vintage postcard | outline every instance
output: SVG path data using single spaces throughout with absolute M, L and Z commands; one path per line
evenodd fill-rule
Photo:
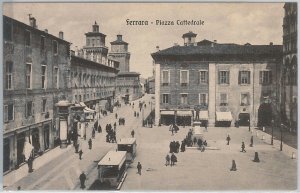
M 298 122 L 297 49 L 298 11 L 297 2 L 260 3 L 174 2 L 125 2 L 61 3 L 5 2 L 3 6 L 3 124 L 3 191 L 32 190 L 80 190 L 161 191 L 297 191 L 297 167 L 298 155 L 297 144 Z

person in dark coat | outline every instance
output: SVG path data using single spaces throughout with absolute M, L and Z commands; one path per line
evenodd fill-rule
M 79 158 L 81 161 L 83 152 L 81 149 L 79 152 Z
M 118 118 L 118 114 L 116 112 L 115 116 L 116 120 Z
M 75 153 L 78 153 L 79 145 L 77 142 L 75 145 Z
M 197 145 L 197 138 L 195 136 L 193 141 L 194 145 Z
M 185 150 L 185 143 L 186 142 L 182 141 L 181 146 L 181 152 L 184 152 Z
M 84 189 L 85 187 L 86 176 L 84 172 L 82 172 L 79 177 L 81 185 L 81 187 L 79 188 Z
M 173 144 L 174 143 L 170 142 L 169 147 L 169 152 L 172 153 L 173 153 L 172 148 Z
M 132 139 L 133 138 L 135 133 L 133 129 L 131 132 Z
M 92 149 L 92 139 L 90 138 L 88 142 L 89 148 L 90 149 Z
M 116 121 L 114 124 L 114 130 L 116 130 Z
M 176 153 L 179 153 L 180 144 L 178 140 L 176 143 Z
M 92 132 L 92 138 L 95 138 L 95 129 L 93 129 Z
M 241 147 L 241 152 L 246 152 L 245 147 L 245 145 L 243 141 Z
M 197 144 L 200 148 L 203 144 L 203 141 L 199 138 L 197 142 Z
M 227 140 L 227 144 L 228 146 L 231 139 L 229 135 L 229 133 L 226 139 Z
M 27 164 L 28 162 L 28 171 L 29 173 L 33 172 L 33 158 L 31 155 L 28 159 Z
M 100 124 L 98 126 L 98 133 L 102 133 L 102 128 Z
M 253 136 L 251 136 L 250 141 L 250 147 L 253 147 Z
M 140 162 L 139 161 L 137 165 L 138 173 L 140 176 L 141 174 L 142 166 Z
M 106 137 L 106 142 L 110 143 L 108 142 L 110 142 L 109 138 L 109 134 L 107 134 Z
M 175 164 L 176 161 L 177 163 L 177 157 L 173 154 L 175 153 L 172 153 L 171 158 L 171 166 L 174 166 Z
M 236 165 L 235 160 L 232 160 L 232 166 L 230 170 L 231 171 L 236 171 L 237 169 Z

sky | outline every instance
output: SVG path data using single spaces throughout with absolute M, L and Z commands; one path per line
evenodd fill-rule
M 36 18 L 38 29 L 43 30 L 48 28 L 48 33 L 58 36 L 59 31 L 64 31 L 64 39 L 72 43 L 73 50 L 77 46 L 80 48 L 85 45 L 85 33 L 92 31 L 92 26 L 96 20 L 100 27 L 100 32 L 106 34 L 106 46 L 110 48 L 110 42 L 116 40 L 116 34 L 123 34 L 123 40 L 129 43 L 129 52 L 131 53 L 130 64 L 130 71 L 139 72 L 144 79 L 152 75 L 153 61 L 150 54 L 156 51 L 156 46 L 160 46 L 160 50 L 171 47 L 176 43 L 183 46 L 182 34 L 192 31 L 197 34 L 196 41 L 200 41 L 204 39 L 211 40 L 217 40 L 218 43 L 232 43 L 243 44 L 247 43 L 256 44 L 268 44 L 272 42 L 275 44 L 282 44 L 282 25 L 284 12 L 283 7 L 284 3 L 3 3 L 3 14 L 29 25 L 28 14 Z M 200 20 L 204 21 L 204 25 L 176 25 L 177 20 Z M 155 20 L 174 21 L 175 26 L 163 26 L 155 25 Z M 133 21 L 148 21 L 149 25 L 127 25 L 126 19 Z

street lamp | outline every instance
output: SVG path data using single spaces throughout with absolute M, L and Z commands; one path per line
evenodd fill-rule
M 282 145 L 283 147 L 282 143 L 283 138 L 282 134 L 283 136 L 282 131 L 283 133 L 282 129 L 284 126 L 285 125 L 281 124 L 281 128 L 280 129 L 281 134 L 280 141 L 281 139 L 280 147 L 280 151 L 282 151 Z
M 271 145 L 273 145 L 273 134 L 274 124 L 274 120 L 272 118 L 271 125 L 272 129 L 272 133 L 270 134 L 272 134 L 271 139 Z

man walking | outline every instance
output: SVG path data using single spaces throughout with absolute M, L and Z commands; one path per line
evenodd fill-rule
M 253 136 L 251 136 L 250 141 L 250 147 L 253 147 Z
M 227 140 L 227 144 L 228 146 L 231 139 L 229 135 L 229 133 L 226 139 Z
M 177 157 L 173 154 L 175 153 L 172 153 L 171 158 L 171 166 L 174 166 L 175 164 L 176 161 L 177 163 Z
M 131 132 L 132 139 L 133 138 L 135 133 L 133 129 Z
M 92 139 L 90 138 L 88 142 L 89 148 L 90 149 L 92 149 Z
M 244 141 L 243 143 L 242 141 L 241 152 L 246 152 L 245 147 Z
M 140 162 L 139 161 L 137 166 L 138 172 L 138 174 L 141 175 L 141 172 L 142 166 Z
M 79 188 L 84 189 L 85 187 L 86 176 L 84 172 L 82 172 L 79 177 L 81 185 L 81 187 Z
M 82 157 L 83 152 L 81 148 L 79 152 L 78 151 L 79 155 L 79 158 L 81 161 Z
M 170 165 L 170 158 L 169 154 L 167 154 L 166 159 L 166 166 Z

